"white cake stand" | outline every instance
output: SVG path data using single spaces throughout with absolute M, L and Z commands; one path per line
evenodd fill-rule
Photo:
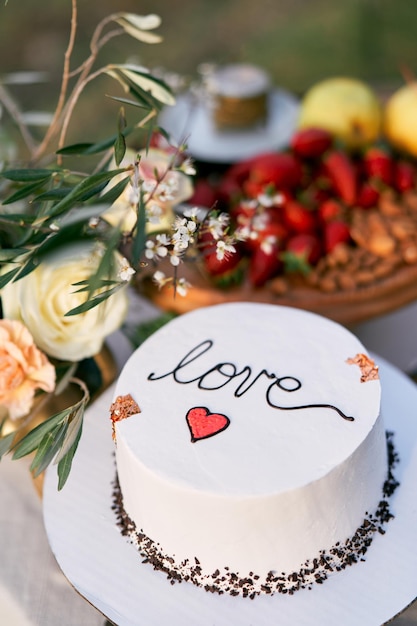
M 233 624 L 241 626 L 322 626 L 326 624 L 379 626 L 397 615 L 415 599 L 417 588 L 417 388 L 406 376 L 377 356 L 380 367 L 383 392 L 382 405 L 386 428 L 395 432 L 394 443 L 400 457 L 395 473 L 401 484 L 392 498 L 392 509 L 396 517 L 386 525 L 386 534 L 376 536 L 366 556 L 366 560 L 332 576 L 322 585 L 315 585 L 311 591 L 303 590 L 289 596 L 258 597 L 253 600 L 213 595 L 187 583 L 171 585 L 162 573 L 153 571 L 150 565 L 142 564 L 136 549 L 119 533 L 111 507 L 111 494 L 115 471 L 109 409 L 114 388 L 110 388 L 87 412 L 83 435 L 68 482 L 61 492 L 57 491 L 56 467 L 49 468 L 46 475 L 43 500 L 45 525 L 51 547 L 62 570 L 72 585 L 111 621 L 120 626 L 229 626 Z
M 219 131 L 214 124 L 209 104 L 204 101 L 200 101 L 190 94 L 184 94 L 179 96 L 174 106 L 165 108 L 160 115 L 158 124 L 179 143 L 186 142 L 189 153 L 197 160 L 215 163 L 231 163 L 245 159 L 264 152 L 282 149 L 287 146 L 296 127 L 299 109 L 299 103 L 293 95 L 283 89 L 274 89 L 269 96 L 267 121 L 247 129 Z

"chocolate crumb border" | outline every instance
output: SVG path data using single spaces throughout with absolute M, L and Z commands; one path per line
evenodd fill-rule
M 158 544 L 136 527 L 124 509 L 123 500 L 117 475 L 113 482 L 112 506 L 120 532 L 136 547 L 142 559 L 142 563 L 150 564 L 154 569 L 165 573 L 170 583 L 190 582 L 208 592 L 255 599 L 260 594 L 273 595 L 277 593 L 291 595 L 303 589 L 311 590 L 314 584 L 323 584 L 332 573 L 344 570 L 349 566 L 363 561 L 376 533 L 385 534 L 385 526 L 394 516 L 390 509 L 389 500 L 399 485 L 393 472 L 400 459 L 394 447 L 394 433 L 387 430 L 388 472 L 383 487 L 381 499 L 376 510 L 373 514 L 366 512 L 362 523 L 353 535 L 344 542 L 338 542 L 328 550 L 322 550 L 315 558 L 307 560 L 297 571 L 288 573 L 284 572 L 279 573 L 270 571 L 264 579 L 252 572 L 245 576 L 230 571 L 230 567 L 224 567 L 221 572 L 219 568 L 209 575 L 203 572 L 198 558 L 194 556 L 194 563 L 187 560 L 178 564 L 172 556 L 164 554 Z

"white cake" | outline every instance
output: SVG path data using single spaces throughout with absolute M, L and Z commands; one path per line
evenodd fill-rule
M 357 338 L 340 325 L 306 311 L 264 304 L 232 303 L 200 309 L 180 316 L 152 335 L 131 357 L 118 380 L 112 412 L 115 431 L 117 474 L 129 531 L 145 558 L 172 578 L 189 580 L 212 591 L 244 595 L 293 591 L 314 581 L 322 582 L 331 570 L 341 569 L 365 554 L 368 543 L 366 529 L 377 524 L 374 515 L 380 502 L 387 473 L 387 444 L 380 408 L 380 386 L 378 370 Z

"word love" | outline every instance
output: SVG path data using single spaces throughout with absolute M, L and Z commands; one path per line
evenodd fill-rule
M 239 398 L 249 391 L 256 384 L 259 388 L 261 380 L 269 382 L 265 392 L 265 400 L 271 408 L 288 411 L 315 408 L 320 408 L 332 410 L 348 421 L 354 421 L 354 417 L 346 415 L 338 408 L 330 404 L 309 404 L 282 406 L 275 398 L 277 389 L 284 392 L 293 393 L 301 389 L 303 383 L 293 376 L 279 376 L 275 373 L 263 369 L 257 373 L 252 372 L 252 368 L 247 365 L 240 369 L 231 362 L 222 362 L 216 364 L 205 371 L 198 372 L 199 359 L 213 348 L 214 342 L 208 339 L 203 341 L 187 353 L 172 370 L 160 375 L 152 372 L 148 377 L 148 381 L 157 381 L 171 376 L 177 384 L 187 384 L 196 383 L 198 388 L 204 390 L 216 390 L 233 383 L 237 384 L 233 395 Z

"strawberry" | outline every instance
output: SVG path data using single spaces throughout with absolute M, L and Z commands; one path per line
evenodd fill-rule
M 330 179 L 334 190 L 338 197 L 349 206 L 354 205 L 356 198 L 356 189 L 357 185 L 356 176 L 356 170 L 353 163 L 344 151 L 337 149 L 333 149 L 327 153 L 323 161 L 324 171 Z
M 194 191 L 192 196 L 188 202 L 193 205 L 198 206 L 210 208 L 216 204 L 217 198 L 217 194 L 215 189 L 213 185 L 206 179 L 201 179 L 196 181 L 194 185 Z
M 321 256 L 322 252 L 322 247 L 320 241 L 316 235 L 308 234 L 299 234 L 289 239 L 286 246 L 285 250 L 281 255 L 281 257 L 284 262 L 286 271 L 290 272 L 295 271 L 299 271 L 305 274 L 310 270 L 311 266 L 316 264 Z
M 330 253 L 338 244 L 343 243 L 347 243 L 350 239 L 350 233 L 349 228 L 346 222 L 339 220 L 335 221 L 332 221 L 325 224 L 323 231 L 324 248 L 326 254 Z
M 314 182 L 313 182 L 297 196 L 301 203 L 307 206 L 314 208 L 321 204 L 329 198 L 329 192 L 324 188 Z
M 297 130 L 291 140 L 290 146 L 296 155 L 302 158 L 316 158 L 320 156 L 333 145 L 333 137 L 327 130 L 315 127 Z
M 394 186 L 397 191 L 402 192 L 410 190 L 415 187 L 415 170 L 411 163 L 404 161 L 398 161 L 395 166 L 394 175 Z
M 316 223 L 315 214 L 306 207 L 295 200 L 287 202 L 283 207 L 282 210 L 283 221 L 290 231 L 297 233 L 313 232 L 316 227 Z
M 219 201 L 225 205 L 236 202 L 242 197 L 242 192 L 241 185 L 238 181 L 231 177 L 225 175 L 220 181 L 217 187 L 217 194 Z
M 249 198 L 256 198 L 261 194 L 266 192 L 268 187 L 271 184 L 265 184 L 250 178 L 244 182 L 242 186 L 245 196 Z
M 226 202 L 238 199 L 243 195 L 242 187 L 249 177 L 252 169 L 255 165 L 257 157 L 253 157 L 234 164 L 228 168 L 222 177 L 218 185 L 218 192 L 220 200 Z
M 337 199 L 329 198 L 320 204 L 318 208 L 318 214 L 319 220 L 323 223 L 329 222 L 337 219 L 342 217 L 343 213 L 343 208 L 341 204 Z
M 251 170 L 255 162 L 255 158 L 251 157 L 253 158 L 243 160 L 236 163 L 230 166 L 226 171 L 223 177 L 223 180 L 236 183 L 240 185 L 248 178 Z
M 377 206 L 380 196 L 380 192 L 375 185 L 371 179 L 367 181 L 363 182 L 358 191 L 357 201 L 357 205 L 362 208 L 369 208 Z
M 253 159 L 248 179 L 243 185 L 246 192 L 246 182 L 254 186 L 258 186 L 261 190 L 267 186 L 272 184 L 278 189 L 284 188 L 289 189 L 295 188 L 300 182 L 302 177 L 302 170 L 299 162 L 294 155 L 286 153 L 265 153 Z
M 278 273 L 282 266 L 282 262 L 280 256 L 280 249 L 278 244 L 272 237 L 270 241 L 265 241 L 255 249 L 249 260 L 249 272 L 248 276 L 250 284 L 256 287 L 261 287 L 271 278 Z
M 389 186 L 393 183 L 393 172 L 394 166 L 393 161 L 389 153 L 385 150 L 377 146 L 373 146 L 367 150 L 362 161 L 362 167 L 365 174 L 368 178 L 374 178 Z

